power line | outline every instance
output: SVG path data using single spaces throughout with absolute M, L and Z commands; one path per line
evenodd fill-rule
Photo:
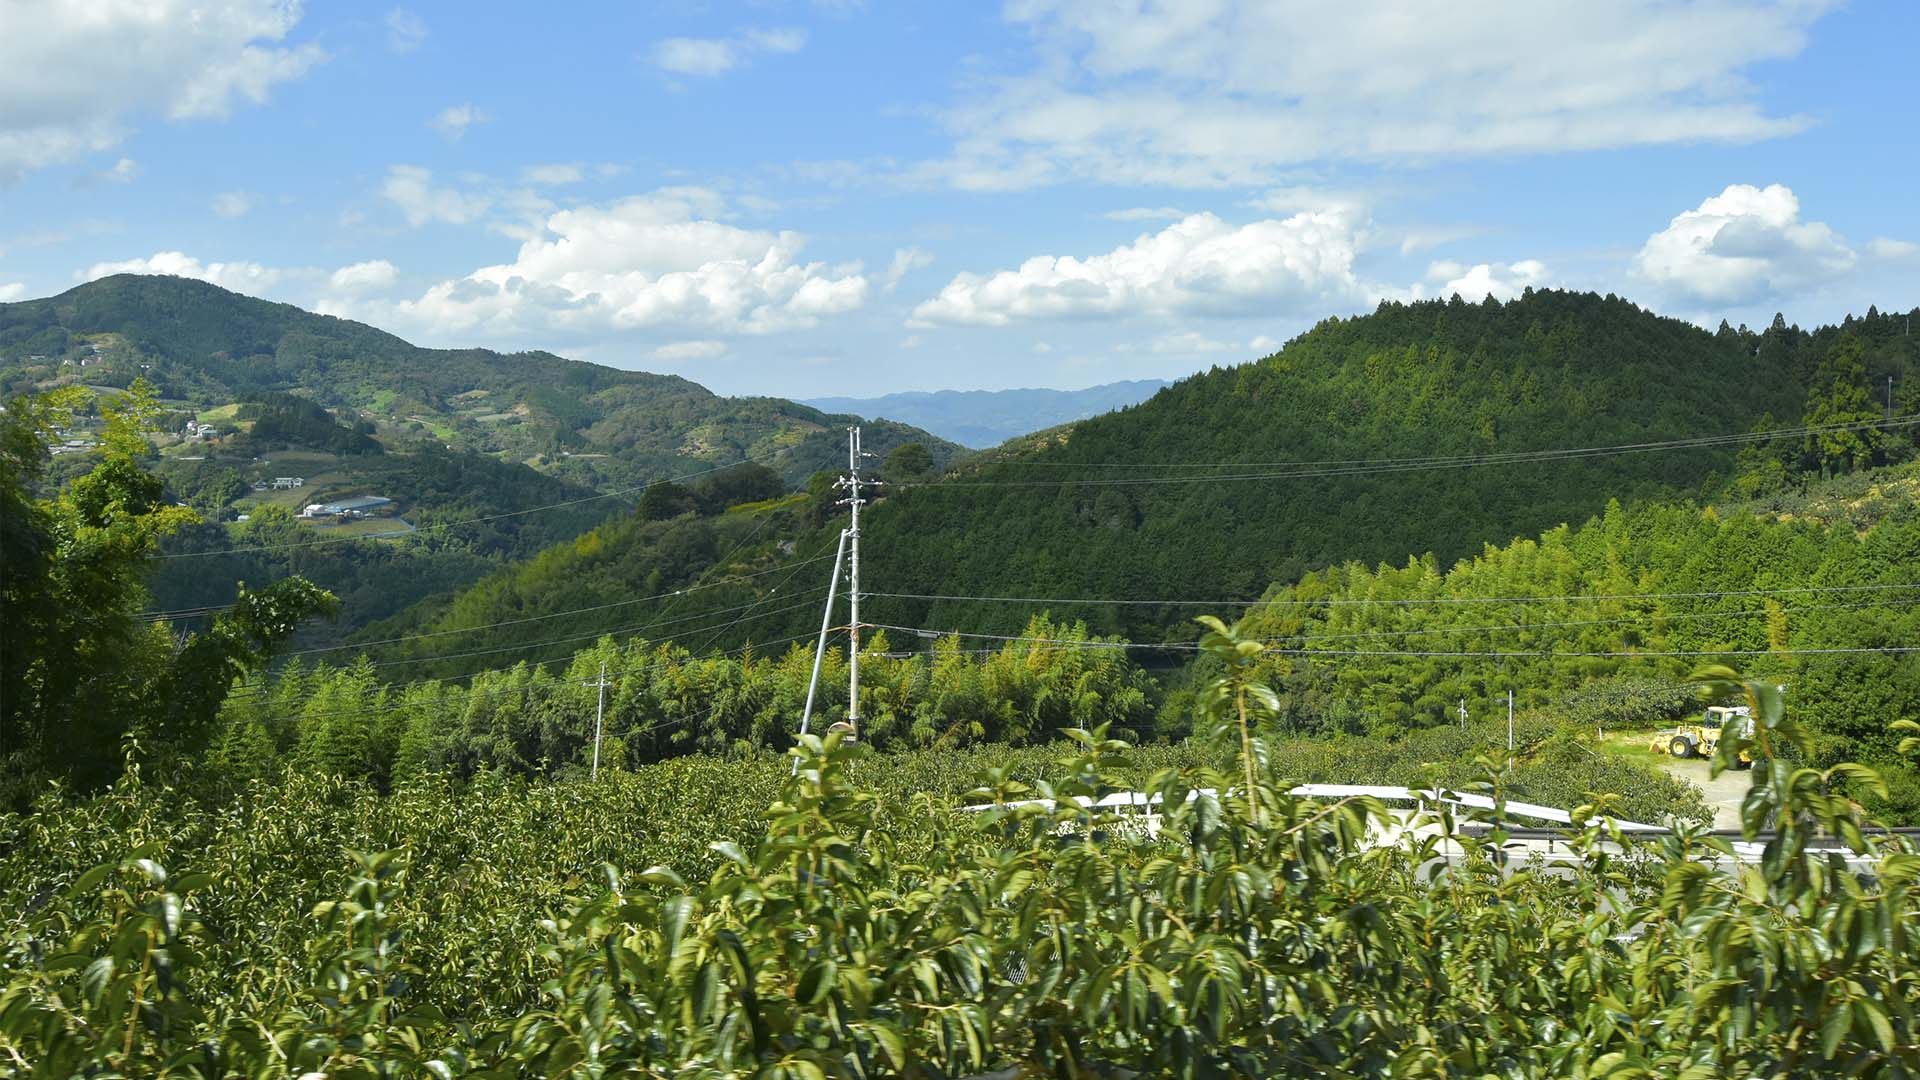
M 1328 650 L 1280 647 L 1278 643 L 1264 641 L 1266 654 L 1310 657 L 1496 658 L 1513 659 L 1596 658 L 1635 659 L 1732 656 L 1897 654 L 1920 653 L 1920 646 L 1616 651 L 1580 651 L 1528 650 L 1524 651 L 1428 650 Z M 1198 644 L 1158 644 L 1102 641 L 1083 639 L 1061 639 L 955 631 L 941 631 L 886 624 L 869 625 L 924 636 L 966 638 L 1081 648 L 1168 651 L 1200 651 Z
M 791 582 L 801 568 L 807 565 L 825 560 L 829 557 L 824 554 L 826 548 L 836 542 L 830 539 L 819 548 L 814 556 L 793 565 L 793 570 L 777 584 L 767 591 L 758 602 L 763 603 L 777 594 Z M 720 631 L 716 632 L 708 637 L 692 651 L 697 653 L 702 652 L 719 636 Z
M 1531 596 L 1376 598 L 1194 600 L 1082 598 L 867 592 L 864 596 L 915 600 L 1077 605 L 1121 605 L 1191 607 L 1200 606 L 1258 608 L 1264 607 L 1399 606 L 1565 602 L 1587 602 L 1632 600 L 1697 599 L 1837 592 L 1860 592 L 1920 589 L 1920 582 L 1849 586 L 1812 586 L 1763 589 Z
M 1761 616 L 1771 614 L 1767 608 L 1750 608 L 1737 611 L 1653 613 L 1597 619 L 1457 627 L 1432 627 L 1392 630 L 1316 632 L 1312 636 L 1320 640 L 1448 634 L 1556 629 L 1590 626 L 1675 622 Z M 1870 603 L 1805 605 L 1779 609 L 1786 615 L 1817 611 L 1857 610 L 1920 605 L 1920 598 Z
M 730 613 L 758 606 L 761 601 L 757 600 L 751 604 L 688 615 L 675 619 L 657 619 L 650 622 L 627 627 L 600 630 L 537 642 L 382 661 L 370 665 L 379 668 L 457 659 L 473 656 L 527 650 L 610 635 L 633 634 L 652 627 L 704 618 L 716 614 Z M 718 629 L 726 629 L 752 618 L 762 618 L 812 605 L 812 596 L 824 590 L 823 585 L 799 593 L 804 599 L 794 604 L 718 624 Z M 700 626 L 681 633 L 694 633 L 716 628 L 712 626 Z
M 1434 455 L 1394 458 L 1298 459 L 1279 461 L 1157 462 L 1086 462 L 1013 459 L 983 461 L 978 467 L 1024 467 L 1146 469 L 1211 468 L 1281 468 L 1362 465 L 1420 465 L 1459 460 L 1463 457 L 1499 458 L 1540 454 L 1580 454 L 1611 453 L 1767 441 L 1846 431 L 1910 426 L 1920 422 L 1920 413 L 1876 420 L 1772 429 L 1755 432 L 1731 433 L 1584 448 L 1523 450 L 1475 455 Z
M 786 569 L 796 571 L 803 566 L 821 561 L 817 556 L 795 564 L 788 564 L 705 584 L 694 584 L 681 589 L 626 600 L 468 627 L 406 635 L 390 638 L 296 651 L 285 655 L 289 657 L 358 649 L 474 632 L 600 611 L 683 595 L 698 591 L 723 587 Z M 777 586 L 765 595 L 769 598 L 779 590 Z
M 904 486 L 909 488 L 1103 486 L 1295 479 L 1455 469 L 1497 465 L 1549 462 L 1768 441 L 1858 430 L 1903 428 L 1920 424 L 1920 415 L 1853 424 L 1826 425 L 1737 435 L 1708 436 L 1657 442 L 1424 458 L 1350 459 L 1286 464 L 1286 471 L 1126 478 L 1079 478 L 1036 480 L 941 480 Z M 1168 464 L 1164 467 L 1208 468 L 1229 467 L 1234 463 Z M 1256 468 L 1276 467 L 1251 462 L 1241 467 Z M 1102 467 L 1100 463 L 1084 463 L 1088 467 Z M 1082 463 L 1059 463 L 1064 467 Z

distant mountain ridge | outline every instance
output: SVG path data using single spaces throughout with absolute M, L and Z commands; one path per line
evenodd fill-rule
M 238 294 L 194 279 L 115 274 L 47 298 L 0 304 L 0 390 L 8 394 L 66 380 L 123 387 L 142 374 L 168 397 L 211 406 L 271 392 L 296 392 L 379 425 L 382 439 L 426 440 L 519 462 L 594 487 L 622 486 L 750 457 L 767 460 L 792 484 L 843 459 L 845 418 L 776 397 L 723 397 L 685 378 L 607 367 L 538 351 L 505 354 L 486 349 L 428 349 L 364 324 Z M 964 449 L 906 424 L 870 424 L 865 442 L 883 455 L 903 442 L 921 441 L 941 464 Z
M 0 399 L 72 383 L 124 389 L 143 377 L 157 388 L 166 414 L 154 470 L 168 484 L 169 498 L 193 505 L 207 520 L 168 539 L 170 559 L 155 568 L 148 585 L 160 610 L 199 608 L 229 603 L 237 582 L 262 583 L 298 572 L 343 598 L 341 620 L 308 633 L 326 641 L 578 535 L 636 505 L 643 485 L 753 461 L 772 469 L 774 489 L 803 487 L 815 472 L 845 463 L 845 426 L 860 421 L 779 398 L 720 396 L 685 378 L 611 368 L 540 352 L 421 348 L 377 328 L 177 277 L 116 274 L 51 297 L 0 304 Z M 386 497 L 420 535 L 412 540 L 308 545 L 312 524 L 290 516 L 304 504 L 354 495 Z M 865 423 L 864 444 L 882 457 L 909 442 L 925 445 L 938 469 L 965 453 L 965 448 L 903 423 Z M 281 476 L 298 480 L 300 491 L 264 490 Z M 75 454 L 61 466 L 82 471 L 91 463 Z
M 1076 390 L 1028 388 L 998 390 L 903 392 L 872 398 L 830 397 L 803 399 L 802 403 L 831 412 L 849 412 L 864 416 L 881 417 L 916 426 L 968 447 L 982 450 L 1016 437 L 1140 403 L 1172 383 L 1164 380 L 1123 380 Z

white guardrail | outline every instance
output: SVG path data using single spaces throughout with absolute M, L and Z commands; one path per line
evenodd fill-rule
M 1398 786 L 1331 784 L 1304 784 L 1290 789 L 1288 793 L 1298 797 L 1333 799 L 1369 797 L 1385 802 L 1412 802 L 1419 809 L 1436 808 L 1441 805 L 1488 811 L 1498 810 L 1495 800 L 1488 796 L 1437 789 L 1413 789 Z M 1074 797 L 1071 801 L 1082 809 L 1152 816 L 1162 797 L 1141 792 L 1117 792 L 1097 799 Z M 1571 827 L 1572 819 L 1567 811 L 1553 807 L 1510 800 L 1505 803 L 1505 814 L 1510 817 Z M 1030 799 L 1002 803 L 969 805 L 961 809 L 970 812 L 978 812 L 997 807 L 1014 808 L 1032 806 L 1053 810 L 1058 802 L 1050 799 Z M 1617 823 L 1623 832 L 1659 833 L 1667 831 L 1664 827 L 1622 820 Z M 1214 789 L 1197 789 L 1188 793 L 1189 802 L 1202 794 L 1219 796 Z
M 1478 794 L 1383 785 L 1305 784 L 1289 789 L 1293 796 L 1322 799 L 1370 797 L 1389 804 L 1410 804 L 1394 808 L 1395 825 L 1384 829 L 1376 825 L 1367 837 L 1367 846 L 1406 844 L 1441 833 L 1440 821 L 1427 815 L 1444 807 L 1490 812 L 1500 809 L 1492 798 Z M 1572 863 L 1572 852 L 1564 848 L 1564 839 L 1539 835 L 1534 831 L 1572 825 L 1571 815 L 1564 809 L 1516 801 L 1505 802 L 1503 824 L 1526 831 L 1527 835 L 1509 839 L 1503 847 L 1507 858 L 1540 856 L 1550 863 Z M 1162 796 L 1125 790 L 1096 799 L 1075 796 L 1069 802 L 1124 829 L 1130 826 L 1158 835 Z M 1833 842 L 1809 846 L 1810 853 L 1838 855 L 1852 872 L 1870 872 L 1876 861 Z M 1725 837 L 1738 865 L 1760 862 L 1766 843 Z M 1051 811 L 1060 804 L 1049 798 L 962 806 L 962 811 L 976 813 L 998 808 L 1040 807 Z M 1614 822 L 1622 833 L 1653 835 L 1671 832 L 1668 827 L 1618 819 Z M 1448 840 L 1440 854 L 1450 862 L 1461 855 Z M 1187 802 L 1204 795 L 1219 796 L 1214 788 L 1189 791 Z M 1699 860 L 1724 869 L 1725 857 L 1716 855 Z

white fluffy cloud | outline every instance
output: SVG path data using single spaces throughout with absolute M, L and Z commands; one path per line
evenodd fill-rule
M 398 279 L 398 268 L 388 260 L 377 259 L 347 265 L 336 270 L 329 276 L 329 284 L 336 291 L 350 293 L 372 292 L 390 288 Z
M 1551 280 L 1546 266 L 1538 260 L 1529 259 L 1510 263 L 1480 263 L 1470 267 L 1453 261 L 1438 261 L 1429 266 L 1428 282 L 1437 282 L 1436 296 L 1445 297 L 1458 295 L 1465 300 L 1478 302 L 1489 295 L 1500 301 L 1511 300 L 1521 295 L 1526 288 L 1546 286 Z M 1417 285 L 1413 293 L 1419 297 L 1425 290 Z
M 1190 186 L 1270 182 L 1292 165 L 1323 160 L 1423 160 L 1447 156 L 1589 149 L 1702 140 L 1746 142 L 1800 129 L 1805 120 L 1768 114 L 1742 72 L 1756 63 L 1793 56 L 1804 47 L 1809 26 L 1834 4 L 1831 0 L 1618 0 L 1612 3 L 1437 4 L 1419 0 L 1203 0 L 1153 4 L 1116 0 L 1010 0 L 1006 14 L 1032 32 L 1037 53 L 1027 73 L 986 82 L 984 92 L 945 113 L 955 143 L 950 158 L 927 169 L 936 178 L 970 189 L 1016 188 L 1067 178 Z
M 758 53 L 794 53 L 805 47 L 806 31 L 795 28 L 770 29 L 748 29 L 732 37 L 720 38 L 672 37 L 657 42 L 649 52 L 649 61 L 660 71 L 673 75 L 707 77 L 717 76 L 749 62 Z
M 819 318 L 856 309 L 868 301 L 872 283 L 859 269 L 799 260 L 804 241 L 798 233 L 748 230 L 713 219 L 725 210 L 719 196 L 701 188 L 671 188 L 606 204 L 554 211 L 521 245 L 514 262 L 479 268 L 466 276 L 440 282 L 415 299 L 376 305 L 330 302 L 332 312 L 389 321 L 444 339 L 545 337 L 549 335 L 595 336 L 652 329 L 729 334 L 763 334 L 812 326 Z
M 1875 237 L 1867 243 L 1866 250 L 1873 257 L 1887 259 L 1907 258 L 1920 253 L 1920 243 L 1905 241 L 1884 237 Z
M 182 0 L 99 0 L 91 3 L 7 4 L 6 30 L 0 32 L 0 181 L 114 146 L 126 135 L 131 116 L 151 110 L 172 119 L 227 116 L 236 102 L 264 103 L 275 84 L 300 77 L 325 58 L 317 44 L 283 45 L 300 18 L 300 4 L 286 0 L 233 0 L 211 5 Z
M 982 275 L 963 273 L 912 312 L 915 322 L 998 326 L 1031 319 L 1164 314 L 1311 314 L 1349 308 L 1366 294 L 1352 267 L 1361 244 L 1364 221 L 1352 211 L 1327 209 L 1235 226 L 1209 213 L 1199 213 L 1105 254 L 1083 258 L 1043 255 L 1027 259 L 1019 268 Z
M 1650 236 L 1632 261 L 1632 272 L 1680 301 L 1732 305 L 1758 301 L 1828 282 L 1852 270 L 1857 255 L 1824 223 L 1801 221 L 1799 200 L 1789 188 L 1777 184 L 1762 188 L 1738 183 L 1673 218 L 1667 228 Z
M 488 196 L 447 187 L 433 187 L 431 170 L 413 165 L 396 165 L 391 168 L 382 187 L 382 196 L 400 209 L 410 226 L 417 227 L 431 223 L 464 224 L 477 220 L 491 208 L 492 201 Z
M 26 296 L 26 287 L 24 283 L 14 283 L 0 284 L 0 302 L 9 302 L 18 300 Z
M 76 276 L 84 282 L 119 273 L 167 275 L 202 280 L 228 289 L 257 295 L 270 289 L 283 277 L 283 272 L 251 261 L 220 262 L 206 263 L 178 251 L 163 251 L 146 258 L 96 263 Z
M 471 103 L 462 103 L 444 108 L 428 123 L 450 142 L 456 142 L 463 138 L 470 127 L 489 122 L 491 117 Z

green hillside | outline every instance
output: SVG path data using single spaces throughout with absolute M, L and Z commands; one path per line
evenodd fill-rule
M 1372 315 L 1326 321 L 1265 360 L 1193 376 L 1133 408 L 1022 441 L 951 470 L 942 482 L 898 491 L 871 516 L 864 579 L 874 593 L 1072 598 L 1244 600 L 1322 566 L 1431 553 L 1444 564 L 1481 546 L 1589 517 L 1616 499 L 1788 491 L 1804 478 L 1909 456 L 1914 443 L 1905 431 L 1768 442 L 1756 448 L 1718 446 L 1475 465 L 1458 460 L 1381 466 L 1378 462 L 1624 445 L 1882 418 L 1879 388 L 1895 376 L 1899 414 L 1920 407 L 1920 340 L 1904 336 L 1902 320 L 1876 314 L 1808 334 L 1781 322 L 1761 334 L 1725 327 L 1712 334 L 1608 295 L 1535 291 L 1515 302 L 1384 304 Z M 1032 605 L 879 598 L 871 605 L 877 620 L 937 628 L 1008 629 L 1022 624 Z M 1055 605 L 1055 613 L 1084 617 L 1096 632 L 1123 632 L 1138 640 L 1185 636 L 1186 607 Z
M 844 459 L 844 418 L 778 398 L 723 398 L 684 378 L 603 367 L 537 351 L 505 354 L 483 349 L 426 349 L 364 324 L 236 294 L 202 282 L 175 277 L 116 275 L 43 299 L 0 305 L 0 394 L 69 382 L 123 387 L 144 374 L 166 398 L 212 406 L 290 391 L 369 423 L 390 445 L 421 440 L 500 456 L 591 486 L 636 483 L 749 456 L 768 461 L 793 484 Z M 964 449 L 904 424 L 869 425 L 867 443 L 884 452 L 906 441 L 920 441 L 943 463 Z
M 1806 501 L 1806 481 L 1911 454 L 1905 430 L 1553 460 L 1370 472 L 1382 460 L 1608 446 L 1791 427 L 1804 417 L 1878 420 L 1872 405 L 1834 409 L 1892 373 L 1903 389 L 1918 356 L 1900 321 L 1876 315 L 1809 334 L 1781 324 L 1760 335 L 1728 328 L 1714 335 L 1610 297 L 1538 292 L 1514 303 L 1386 305 L 1373 315 L 1325 323 L 1264 361 L 1195 376 L 1128 410 L 1021 439 L 962 463 L 934 482 L 890 486 L 864 522 L 865 619 L 942 631 L 1018 632 L 1036 612 L 1085 621 L 1092 632 L 1145 641 L 1183 640 L 1197 611 L 1227 611 L 1318 568 L 1428 556 L 1438 564 L 1603 511 L 1610 500 L 1761 499 L 1782 506 Z M 477 633 L 493 648 L 485 665 L 558 655 L 545 646 L 510 652 L 554 637 L 544 617 L 692 583 L 706 568 L 661 551 L 665 536 L 680 529 L 742 530 L 744 519 L 609 526 L 586 551 L 566 545 L 392 624 L 440 635 L 412 648 L 447 652 Z M 818 615 L 768 602 L 747 623 L 727 625 L 726 610 L 762 597 L 770 578 L 753 578 L 673 600 L 674 617 L 714 612 L 710 642 L 720 648 L 805 634 Z M 749 550 L 828 554 L 845 515 L 822 489 L 805 506 L 769 522 Z M 591 617 L 579 628 L 613 630 L 643 622 L 652 600 Z M 889 593 L 1037 598 L 1029 602 L 914 600 Z M 826 565 L 797 568 L 796 585 L 823 585 Z M 1141 604 L 1154 599 L 1219 601 L 1207 606 Z M 1126 604 L 1071 604 L 1076 598 L 1113 598 Z M 1296 462 L 1349 462 L 1302 468 Z
M 844 426 L 854 421 L 780 399 L 720 397 L 685 379 L 571 361 L 551 354 L 424 349 L 366 325 L 243 296 L 183 278 L 122 275 L 91 282 L 51 298 L 0 305 L 0 397 L 76 384 L 95 387 L 104 401 L 142 378 L 157 389 L 162 409 L 154 472 L 167 482 L 169 498 L 195 508 L 207 522 L 168 537 L 167 555 L 149 575 L 155 610 L 174 611 L 226 604 L 242 581 L 260 583 L 300 573 L 343 598 L 339 621 L 301 632 L 308 646 L 328 643 L 576 535 L 634 506 L 644 485 L 669 477 L 701 473 L 749 458 L 766 463 L 787 487 L 845 462 Z M 883 453 L 918 442 L 937 465 L 950 462 L 963 448 L 903 424 L 866 424 L 866 444 Z M 390 500 L 364 520 L 295 521 L 303 506 L 359 497 Z M 52 486 L 90 470 L 98 454 L 83 449 L 54 458 L 47 478 Z M 82 408 L 67 436 L 90 445 L 101 427 L 99 402 Z M 299 486 L 273 486 L 280 477 L 298 478 Z

